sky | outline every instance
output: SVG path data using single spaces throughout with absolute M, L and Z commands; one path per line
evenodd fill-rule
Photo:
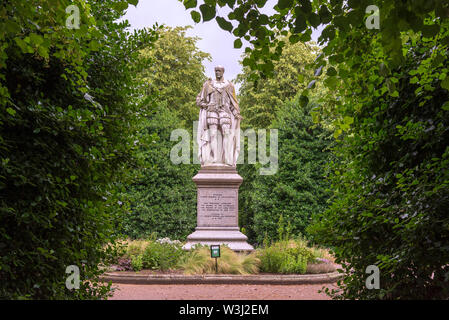
M 208 22 L 195 24 L 190 15 L 190 11 L 185 10 L 183 4 L 178 0 L 140 0 L 137 7 L 130 5 L 124 18 L 128 20 L 132 29 L 140 29 L 146 27 L 151 27 L 154 23 L 163 24 L 171 27 L 192 25 L 194 27 L 187 32 L 187 36 L 196 36 L 201 38 L 197 44 L 200 50 L 211 54 L 213 61 L 202 61 L 205 68 L 207 77 L 214 77 L 214 67 L 218 65 L 223 65 L 225 69 L 224 77 L 229 80 L 233 80 L 242 71 L 242 67 L 239 63 L 241 56 L 244 51 L 245 43 L 241 49 L 234 49 L 235 36 L 228 32 L 220 28 L 214 19 Z M 272 8 L 277 2 L 277 0 L 269 0 L 261 12 L 269 15 L 275 12 Z M 227 6 L 222 8 L 217 7 L 217 15 L 226 17 L 230 10 Z M 314 32 L 311 39 L 316 40 L 318 36 L 318 32 Z

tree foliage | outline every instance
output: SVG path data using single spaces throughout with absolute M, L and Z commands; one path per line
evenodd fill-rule
M 348 276 L 338 292 L 332 293 L 336 298 L 445 299 L 449 296 L 449 219 L 446 212 L 449 202 L 449 177 L 447 168 L 449 164 L 449 110 L 448 106 L 449 92 L 440 78 L 446 79 L 448 67 L 448 46 L 435 45 L 435 39 L 419 39 L 415 42 L 409 39 L 406 63 L 399 68 L 391 71 L 392 77 L 377 79 L 376 89 L 371 97 L 366 97 L 350 128 L 342 137 L 336 153 L 341 161 L 334 164 L 333 187 L 335 198 L 330 210 L 320 217 L 311 230 L 318 240 L 334 247 L 337 256 Z M 380 267 L 380 290 L 367 290 L 364 284 L 367 275 L 364 270 L 371 264 Z M 351 98 L 351 105 L 355 105 L 356 98 Z M 395 91 L 387 90 L 393 83 Z M 438 59 L 440 53 L 447 58 Z M 372 63 L 377 64 L 374 55 Z M 327 230 L 334 230 L 331 236 Z
M 157 37 L 152 31 L 126 32 L 127 22 L 116 22 L 123 14 L 128 5 L 127 1 L 77 1 L 81 19 L 79 29 L 70 29 L 66 27 L 68 1 L 8 1 L 1 4 L 0 63 L 0 147 L 1 159 L 0 182 L 0 278 L 2 282 L 0 296 L 4 298 L 63 299 L 101 298 L 107 296 L 109 287 L 99 282 L 100 264 L 108 262 L 114 255 L 114 241 L 122 212 L 115 185 L 127 177 L 127 168 L 132 160 L 135 123 L 138 117 L 139 88 L 134 76 L 138 60 L 137 52 L 143 43 L 153 42 Z M 66 266 L 75 265 L 80 269 L 80 290 L 66 289 Z
M 185 239 L 194 229 L 196 225 L 196 187 L 192 180 L 193 177 L 199 169 L 197 165 L 183 164 L 175 164 L 170 161 L 170 154 L 173 146 L 180 141 L 171 141 L 171 135 L 173 131 L 182 127 L 182 121 L 167 107 L 166 103 L 160 103 L 147 117 L 141 125 L 140 140 L 149 142 L 141 146 L 139 154 L 141 165 L 135 172 L 138 177 L 127 188 L 126 196 L 130 204 L 130 210 L 123 222 L 124 233 L 133 239 L 148 238 L 151 234 L 155 234 L 159 237 L 169 237 L 173 239 Z
M 295 97 L 299 91 L 300 92 L 307 88 L 308 83 L 313 79 L 313 73 L 308 66 L 313 63 L 319 52 L 319 47 L 311 43 L 305 44 L 300 42 L 293 44 L 287 43 L 278 61 L 274 61 L 274 68 L 273 77 L 263 79 L 259 79 L 256 73 L 247 66 L 243 67 L 243 73 L 238 75 L 237 82 L 241 84 L 239 94 L 240 104 L 245 107 L 242 110 L 242 114 L 245 119 L 245 126 L 257 128 L 266 128 L 272 123 L 275 118 L 276 113 L 285 102 Z M 249 57 L 245 56 L 243 61 Z
M 275 13 L 269 16 L 259 10 L 267 4 L 267 0 L 208 0 L 202 1 L 180 0 L 187 9 L 191 9 L 192 16 L 203 17 L 203 21 L 209 21 L 215 17 L 219 26 L 236 36 L 239 45 L 241 46 L 240 38 L 245 38 L 252 46 L 245 49 L 251 54 L 245 64 L 267 76 L 272 73 L 274 69 L 273 63 L 280 55 L 285 42 L 279 35 L 289 36 L 289 42 L 294 43 L 299 41 L 306 42 L 311 39 L 312 29 L 321 25 L 325 27 L 319 39 L 320 44 L 325 44 L 324 53 L 328 57 L 332 56 L 336 59 L 356 60 L 363 61 L 363 56 L 357 55 L 357 49 L 363 47 L 365 43 L 359 43 L 355 46 L 349 46 L 353 41 L 354 33 L 367 32 L 379 34 L 381 41 L 379 45 L 387 58 L 387 62 L 390 67 L 396 67 L 404 61 L 403 46 L 401 39 L 401 32 L 411 31 L 422 34 L 427 37 L 435 37 L 440 31 L 440 22 L 449 20 L 449 4 L 444 0 L 427 1 L 423 0 L 414 0 L 396 1 L 380 0 L 375 3 L 380 10 L 381 29 L 377 30 L 367 30 L 366 26 L 367 10 L 368 6 L 373 5 L 373 0 L 354 0 L 350 1 L 336 0 L 301 1 L 295 0 L 278 0 L 274 7 Z M 225 17 L 216 17 L 218 11 L 217 6 L 230 8 L 231 12 Z M 345 50 L 341 50 L 342 44 L 346 46 Z M 197 10 L 199 4 L 201 15 Z M 230 23 L 235 22 L 231 29 Z M 199 18 L 193 21 L 200 22 Z
M 150 58 L 153 62 L 150 67 L 143 70 L 140 74 L 144 81 L 147 87 L 147 93 L 151 95 L 158 94 L 160 101 L 167 101 L 167 106 L 172 112 L 176 112 L 182 120 L 186 121 L 186 125 L 190 125 L 198 116 L 198 108 L 195 102 L 195 98 L 206 79 L 204 72 L 203 60 L 211 60 L 210 54 L 200 51 L 197 46 L 198 37 L 190 37 L 185 34 L 192 27 L 175 27 L 177 28 L 164 27 L 158 31 L 159 38 L 150 48 L 146 48 L 140 52 L 143 58 Z
M 249 216 L 248 228 L 251 238 L 261 245 L 265 237 L 273 240 L 277 240 L 278 228 L 277 223 L 281 216 L 290 226 L 291 235 L 305 235 L 305 231 L 310 222 L 312 217 L 324 211 L 327 207 L 326 201 L 329 197 L 328 184 L 326 177 L 326 166 L 330 159 L 330 143 L 329 132 L 314 124 L 310 112 L 312 104 L 302 107 L 298 97 L 294 100 L 284 104 L 278 112 L 271 127 L 279 129 L 279 168 L 277 173 L 273 175 L 256 175 L 249 188 L 247 203 L 244 214 Z

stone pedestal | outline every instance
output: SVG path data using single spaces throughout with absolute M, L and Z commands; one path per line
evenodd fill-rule
M 251 251 L 255 249 L 247 243 L 247 237 L 239 231 L 238 220 L 238 190 L 243 180 L 237 172 L 235 167 L 220 166 L 203 166 L 193 180 L 197 186 L 197 226 L 194 232 L 187 237 L 187 242 L 183 249 L 189 250 L 196 244 L 212 245 L 225 244 L 235 251 Z

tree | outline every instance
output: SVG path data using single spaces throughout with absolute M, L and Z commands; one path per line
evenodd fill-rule
M 128 22 L 116 22 L 124 13 L 128 5 L 126 1 L 80 1 L 76 3 L 80 11 L 80 29 L 66 28 L 66 8 L 73 3 L 66 1 L 2 2 L 0 76 L 0 103 L 2 111 L 0 115 L 0 151 L 2 164 L 0 171 L 0 275 L 2 282 L 0 297 L 10 299 L 24 298 L 33 299 L 82 299 L 107 297 L 110 287 L 99 282 L 100 264 L 106 264 L 114 257 L 117 228 L 124 210 L 120 207 L 116 185 L 127 177 L 134 153 L 135 125 L 138 120 L 139 87 L 133 75 L 141 43 L 155 42 L 156 36 L 151 30 L 127 33 Z M 66 267 L 76 265 L 80 270 L 80 289 L 71 291 L 66 288 Z
M 170 151 L 178 141 L 169 141 L 172 131 L 181 127 L 181 121 L 167 106 L 165 101 L 157 106 L 141 125 L 139 141 L 148 141 L 149 145 L 142 145 L 139 154 L 142 165 L 134 171 L 137 177 L 128 187 L 126 195 L 130 205 L 130 210 L 123 222 L 124 233 L 132 238 L 147 238 L 153 233 L 160 237 L 169 237 L 173 239 L 184 239 L 192 232 L 196 225 L 196 188 L 192 179 L 198 169 L 198 165 L 175 164 L 170 161 Z
M 279 168 L 277 173 L 273 175 L 256 175 L 251 185 L 248 202 L 245 214 L 250 216 L 248 226 L 251 235 L 257 243 L 261 244 L 266 236 L 273 240 L 277 238 L 277 223 L 281 216 L 290 224 L 292 235 L 306 235 L 305 231 L 312 217 L 324 211 L 327 207 L 326 203 L 329 197 L 328 184 L 326 177 L 326 166 L 330 159 L 330 143 L 329 132 L 314 124 L 310 112 L 312 104 L 302 107 L 298 96 L 295 100 L 285 103 L 277 113 L 272 127 L 279 129 Z
M 168 109 L 178 114 L 180 118 L 187 123 L 183 126 L 190 125 L 198 116 L 198 108 L 196 105 L 195 98 L 206 79 L 204 67 L 202 63 L 204 59 L 211 60 L 210 54 L 202 52 L 198 49 L 196 44 L 199 39 L 198 37 L 189 37 L 185 34 L 191 27 L 175 27 L 173 28 L 165 27 L 159 30 L 160 38 L 156 41 L 152 47 L 143 49 L 141 52 L 143 58 L 150 58 L 154 63 L 148 68 L 143 70 L 140 74 L 147 86 L 147 93 L 151 95 L 157 93 L 161 101 L 166 101 Z
M 340 290 L 330 293 L 336 298 L 387 299 L 446 299 L 449 295 L 449 238 L 447 208 L 449 204 L 449 174 L 447 169 L 449 162 L 449 96 L 448 87 L 438 78 L 445 74 L 448 67 L 448 47 L 435 43 L 435 39 L 418 39 L 408 41 L 409 48 L 405 64 L 399 68 L 392 70 L 395 91 L 390 93 L 386 87 L 392 78 L 379 79 L 375 94 L 365 100 L 350 129 L 340 139 L 336 151 L 339 161 L 334 164 L 332 177 L 335 194 L 331 208 L 318 218 L 310 230 L 315 236 L 316 240 L 333 247 L 338 261 L 342 263 L 347 278 L 340 285 Z M 381 290 L 369 290 L 365 287 L 366 269 L 370 265 L 377 265 L 380 269 Z M 441 53 L 445 59 L 438 58 Z
M 255 77 L 256 73 L 247 66 L 243 67 L 243 73 L 237 76 L 237 82 L 241 83 L 239 94 L 240 104 L 245 107 L 242 110 L 242 114 L 245 119 L 245 125 L 257 128 L 267 128 L 273 121 L 276 113 L 283 104 L 290 99 L 294 98 L 298 92 L 302 92 L 313 78 L 313 73 L 307 66 L 313 63 L 319 53 L 319 47 L 311 43 L 304 44 L 302 43 L 288 44 L 288 42 L 278 60 L 273 62 L 274 66 L 273 77 L 262 79 Z M 246 56 L 243 61 L 248 58 Z
M 282 52 L 284 41 L 278 35 L 287 35 L 290 31 L 289 42 L 294 43 L 299 41 L 306 42 L 311 39 L 312 29 L 321 25 L 325 26 L 320 38 L 320 44 L 325 44 L 324 55 L 328 57 L 333 56 L 337 61 L 350 60 L 363 62 L 363 57 L 357 54 L 358 48 L 367 49 L 366 44 L 354 41 L 354 33 L 360 33 L 367 32 L 379 34 L 381 38 L 380 46 L 385 55 L 389 67 L 397 66 L 404 62 L 403 45 L 400 33 L 411 31 L 422 34 L 427 37 L 433 37 L 439 34 L 442 22 L 447 22 L 449 15 L 449 4 L 443 0 L 436 0 L 432 2 L 422 0 L 418 1 L 410 0 L 392 3 L 387 0 L 376 1 L 376 7 L 380 10 L 377 13 L 370 0 L 351 1 L 335 0 L 304 1 L 288 0 L 279 0 L 274 7 L 276 13 L 269 16 L 258 10 L 267 4 L 267 0 L 208 0 L 204 1 L 188 0 L 179 0 L 183 3 L 186 9 L 191 9 L 191 16 L 196 23 L 209 21 L 215 18 L 218 25 L 223 29 L 237 36 L 234 46 L 239 49 L 242 45 L 240 38 L 244 38 L 251 43 L 252 47 L 245 48 L 251 54 L 244 64 L 266 75 L 271 75 L 274 69 L 273 61 L 277 59 Z M 380 14 L 381 28 L 368 31 L 369 16 Z M 231 10 L 227 17 L 217 16 L 217 6 L 222 7 L 228 6 Z M 233 26 L 232 21 L 238 26 Z

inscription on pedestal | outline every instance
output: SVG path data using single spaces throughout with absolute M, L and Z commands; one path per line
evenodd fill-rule
M 198 188 L 198 226 L 205 227 L 215 226 L 230 227 L 238 226 L 238 189 L 220 188 Z

